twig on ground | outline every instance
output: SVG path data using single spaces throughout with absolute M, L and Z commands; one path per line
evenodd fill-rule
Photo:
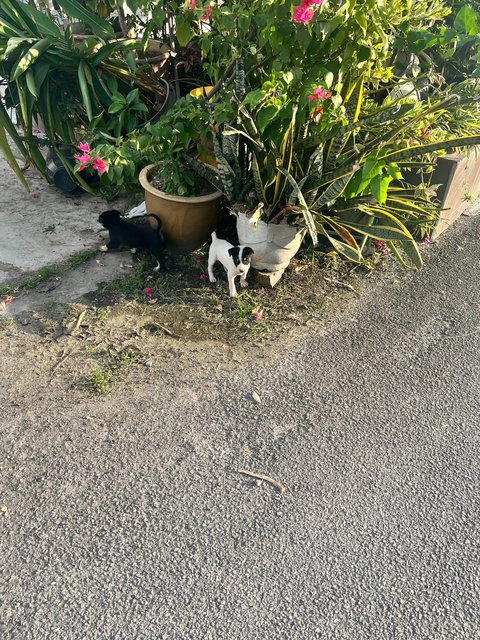
M 278 481 L 266 475 L 253 472 L 243 469 L 239 469 L 238 472 L 245 475 L 261 480 L 265 481 L 271 484 L 278 489 L 279 493 L 283 493 L 286 491 L 286 487 Z
M 176 334 L 163 325 L 157 322 L 152 322 L 147 325 L 147 327 L 152 327 L 161 329 L 164 332 L 170 336 L 178 339 L 180 336 Z

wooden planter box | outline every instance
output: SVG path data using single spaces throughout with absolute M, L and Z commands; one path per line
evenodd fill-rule
M 439 158 L 431 180 L 431 185 L 440 185 L 437 192 L 437 197 L 440 203 L 441 211 L 439 221 L 432 234 L 432 238 L 436 238 L 448 228 L 470 205 L 474 200 L 480 196 L 480 149 L 472 149 L 468 155 L 460 154 L 451 154 Z

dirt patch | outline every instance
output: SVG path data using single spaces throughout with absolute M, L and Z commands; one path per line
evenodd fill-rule
M 0 317 L 0 340 L 3 356 L 3 379 L 14 388 L 18 369 L 32 367 L 48 388 L 72 395 L 107 394 L 128 379 L 147 379 L 151 370 L 158 376 L 179 375 L 178 361 L 191 350 L 205 350 L 205 359 L 215 352 L 215 361 L 227 367 L 246 361 L 267 357 L 278 348 L 278 340 L 287 343 L 291 335 L 314 324 L 326 328 L 332 319 L 353 306 L 370 282 L 372 273 L 378 279 L 392 273 L 385 270 L 384 260 L 377 256 L 371 262 L 372 271 L 364 267 L 348 267 L 332 255 L 314 254 L 295 260 L 275 289 L 263 288 L 254 282 L 234 300 L 229 298 L 226 278 L 219 268 L 219 282 L 212 286 L 206 277 L 206 249 L 187 256 L 176 256 L 170 272 L 155 274 L 152 260 L 144 255 L 132 257 L 129 253 L 116 254 L 118 279 L 104 284 L 75 303 L 62 301 L 58 294 L 71 278 L 80 278 L 85 270 L 98 268 L 98 253 L 73 269 L 58 270 L 31 289 L 27 287 L 11 290 L 18 313 L 13 316 L 7 308 Z M 53 301 L 46 298 L 55 293 Z

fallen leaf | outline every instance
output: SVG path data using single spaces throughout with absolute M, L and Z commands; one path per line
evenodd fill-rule
M 252 395 L 253 400 L 257 402 L 257 403 L 261 403 L 261 399 L 257 392 L 253 390 Z

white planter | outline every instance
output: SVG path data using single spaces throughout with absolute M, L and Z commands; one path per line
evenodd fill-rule
M 286 224 L 268 224 L 262 221 L 252 222 L 243 212 L 232 212 L 237 218 L 237 232 L 240 244 L 250 246 L 254 252 L 251 262 L 252 267 L 258 270 L 277 271 L 283 271 L 298 251 L 306 232 L 305 228 L 296 227 Z

